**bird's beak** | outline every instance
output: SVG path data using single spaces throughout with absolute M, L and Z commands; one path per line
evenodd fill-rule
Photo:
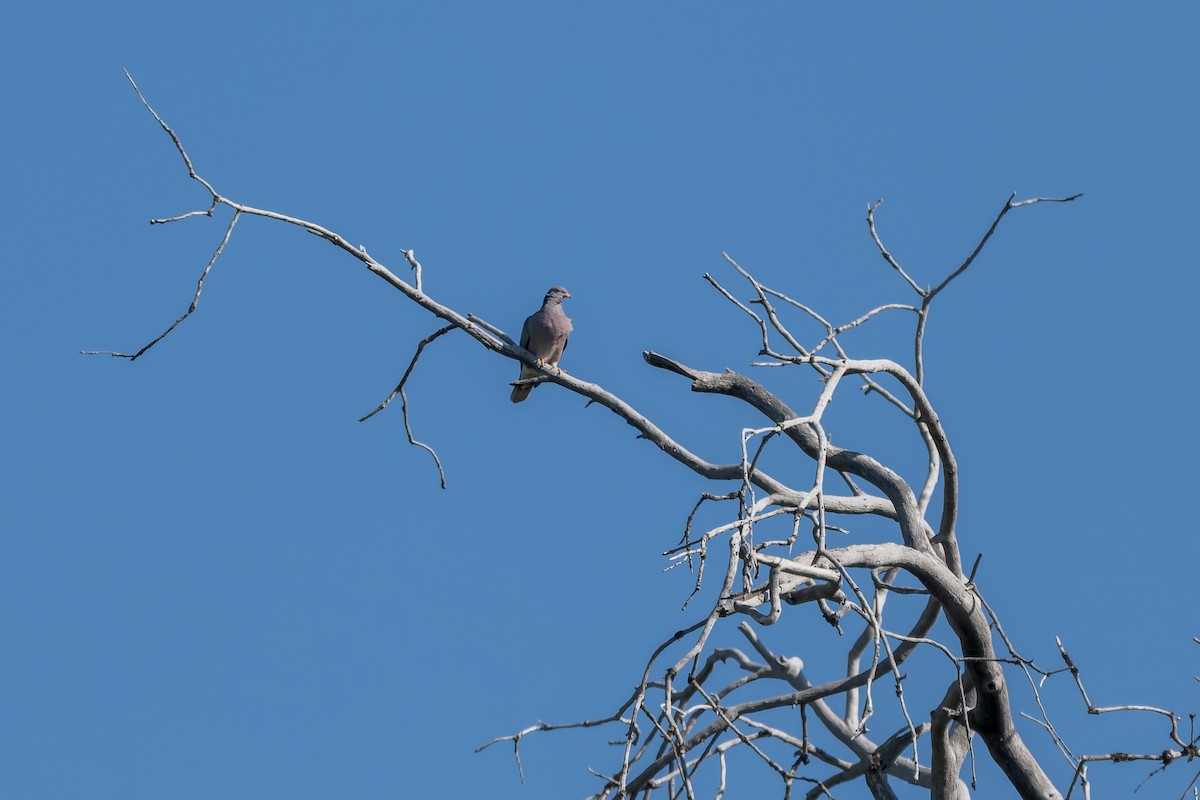
M 573 296 L 568 292 L 564 292 L 564 297 L 569 298 Z

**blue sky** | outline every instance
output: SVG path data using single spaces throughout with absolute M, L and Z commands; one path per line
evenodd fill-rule
M 729 400 L 691 395 L 682 379 L 646 367 L 639 354 L 649 348 L 705 369 L 748 369 L 757 356 L 756 329 L 700 278 L 707 271 L 747 298 L 721 253 L 837 321 L 913 296 L 877 255 L 862 219 L 877 198 L 880 235 L 919 283 L 934 284 L 970 252 L 1008 196 L 1086 194 L 1080 201 L 1015 210 L 975 265 L 936 302 L 927 339 L 927 387 L 949 431 L 963 474 L 963 555 L 984 554 L 978 582 L 1025 654 L 1056 667 L 1055 634 L 1067 641 L 1096 701 L 1196 709 L 1196 522 L 1187 499 L 1197 479 L 1194 192 L 1197 182 L 1195 5 L 1008 4 L 1002 7 L 701 3 L 466 3 L 142 5 L 10 8 L 0 38 L 8 117 L 0 208 L 7 235 L 0 317 L 10 376 L 0 397 L 0 619 L 7 641 L 0 667 L 4 796 L 121 798 L 486 796 L 503 798 L 584 797 L 617 761 L 603 733 L 569 733 L 526 740 L 522 786 L 508 751 L 474 747 L 535 722 L 606 716 L 626 698 L 653 646 L 696 616 L 678 611 L 692 578 L 661 569 L 703 484 L 603 410 L 549 386 L 518 407 L 506 400 L 517 369 L 458 335 L 431 345 L 409 384 L 415 434 L 439 450 L 450 488 L 440 491 L 429 456 L 406 443 L 398 408 L 357 424 L 392 388 L 433 319 L 321 240 L 277 224 L 246 218 L 208 280 L 199 311 L 137 363 L 78 355 L 81 349 L 135 350 L 183 311 L 228 219 L 146 224 L 207 205 L 120 72 L 126 67 L 220 193 L 240 202 L 307 218 L 341 233 L 405 275 L 400 249 L 414 247 L 433 297 L 517 333 L 550 284 L 567 285 L 576 329 L 563 366 L 618 393 L 710 461 L 736 460 L 739 429 L 761 421 Z M 1058 724 L 1079 752 L 1156 751 L 1168 745 L 1158 720 L 1087 718 L 1064 678 L 1046 684 Z M 831 436 L 919 475 L 920 446 L 877 401 L 847 390 L 832 410 Z M 798 618 L 777 645 L 816 664 L 842 646 L 818 620 Z M 903 321 L 888 321 L 845 340 L 857 357 L 911 357 Z M 801 373 L 759 375 L 799 408 L 819 389 Z M 1092 777 L 1115 794 L 1136 785 L 1150 768 L 1100 765 Z M 1032 724 L 1022 730 L 1062 786 L 1069 771 Z M 1148 786 L 1176 797 L 1193 774 L 1177 765 Z

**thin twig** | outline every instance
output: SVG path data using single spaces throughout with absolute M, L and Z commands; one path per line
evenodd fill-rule
M 95 355 L 108 355 L 113 357 L 126 358 L 132 362 L 142 355 L 172 332 L 179 324 L 197 309 L 205 280 L 216 261 L 229 241 L 234 228 L 242 213 L 240 210 L 234 212 L 221 241 L 203 270 L 197 282 L 197 288 L 188 309 L 181 315 L 164 331 L 136 352 L 131 354 L 109 351 L 81 351 L 82 354 Z
M 515 348 L 519 345 L 507 335 L 504 331 L 478 316 L 474 314 L 468 314 L 466 319 L 484 328 L 501 340 Z
M 762 339 L 762 348 L 761 353 L 778 357 L 771 349 L 769 342 L 767 326 L 761 317 L 737 299 L 714 278 L 709 273 L 705 273 L 703 278 L 727 299 L 753 319 L 760 328 Z
M 988 230 L 973 251 L 962 264 L 926 295 L 926 299 L 930 300 L 942 290 L 959 275 L 967 269 L 982 250 L 997 228 L 1004 216 L 1012 209 L 1041 202 L 1052 202 L 1063 203 L 1070 202 L 1082 196 L 1081 192 L 1067 197 L 1057 198 L 1038 197 L 1016 202 L 1013 202 L 1014 193 L 1008 199 Z
M 391 394 L 373 410 L 359 419 L 358 422 L 363 422 L 384 409 L 399 394 L 402 400 L 402 416 L 407 437 L 410 444 L 420 447 L 430 453 L 434 460 L 438 470 L 441 488 L 446 489 L 445 474 L 439 458 L 433 448 L 422 442 L 415 440 L 411 430 L 407 406 L 407 399 L 404 389 L 407 381 L 426 346 L 444 334 L 456 329 L 456 325 L 448 324 L 420 341 L 408 366 L 398 384 Z
M 415 258 L 415 250 L 411 249 L 401 251 L 414 273 L 414 286 L 418 292 L 422 292 L 422 266 L 419 261 Z
M 883 244 L 876 230 L 874 219 L 874 213 L 884 200 L 881 198 L 873 204 L 868 204 L 866 220 L 868 224 L 870 233 L 883 258 L 887 261 L 917 294 L 924 296 L 925 292 L 913 281 Z
M 757 303 L 763 307 L 767 314 L 770 321 L 775 328 L 796 351 L 800 356 L 806 356 L 810 354 L 780 321 L 773 307 L 767 298 L 766 288 L 758 282 L 755 278 L 726 253 L 721 253 L 726 261 L 745 277 L 754 289 L 758 297 Z
M 171 139 L 184 162 L 190 178 L 202 184 L 216 198 L 217 194 L 210 184 L 198 175 L 178 136 L 155 110 L 151 107 L 127 69 L 123 72 L 135 91 L 144 106 L 168 135 Z
M 1056 640 L 1062 658 L 1075 681 L 1087 708 L 1089 714 L 1096 715 L 1120 711 L 1138 711 L 1158 714 L 1166 717 L 1171 723 L 1171 740 L 1182 747 L 1187 746 L 1178 735 L 1178 719 L 1171 711 L 1151 706 L 1137 705 L 1125 705 L 1109 707 L 1098 707 L 1093 704 L 1083 686 L 1080 671 L 1076 666 L 1059 637 L 1055 636 Z

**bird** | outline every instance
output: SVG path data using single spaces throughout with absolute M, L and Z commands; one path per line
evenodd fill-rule
M 572 327 L 572 322 L 565 314 L 562 308 L 563 299 L 572 296 L 563 286 L 553 286 L 546 292 L 541 309 L 526 319 L 523 326 L 520 341 L 521 347 L 532 353 L 543 365 L 556 366 L 564 353 Z M 522 402 L 527 398 L 536 384 L 513 387 L 510 399 L 513 403 Z M 533 367 L 522 364 L 518 380 L 533 378 L 541 373 Z

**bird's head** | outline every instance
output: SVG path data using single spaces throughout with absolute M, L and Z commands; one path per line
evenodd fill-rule
M 562 286 L 554 286 L 548 290 L 543 303 L 556 303 L 560 304 L 564 298 L 570 298 L 571 294 Z

